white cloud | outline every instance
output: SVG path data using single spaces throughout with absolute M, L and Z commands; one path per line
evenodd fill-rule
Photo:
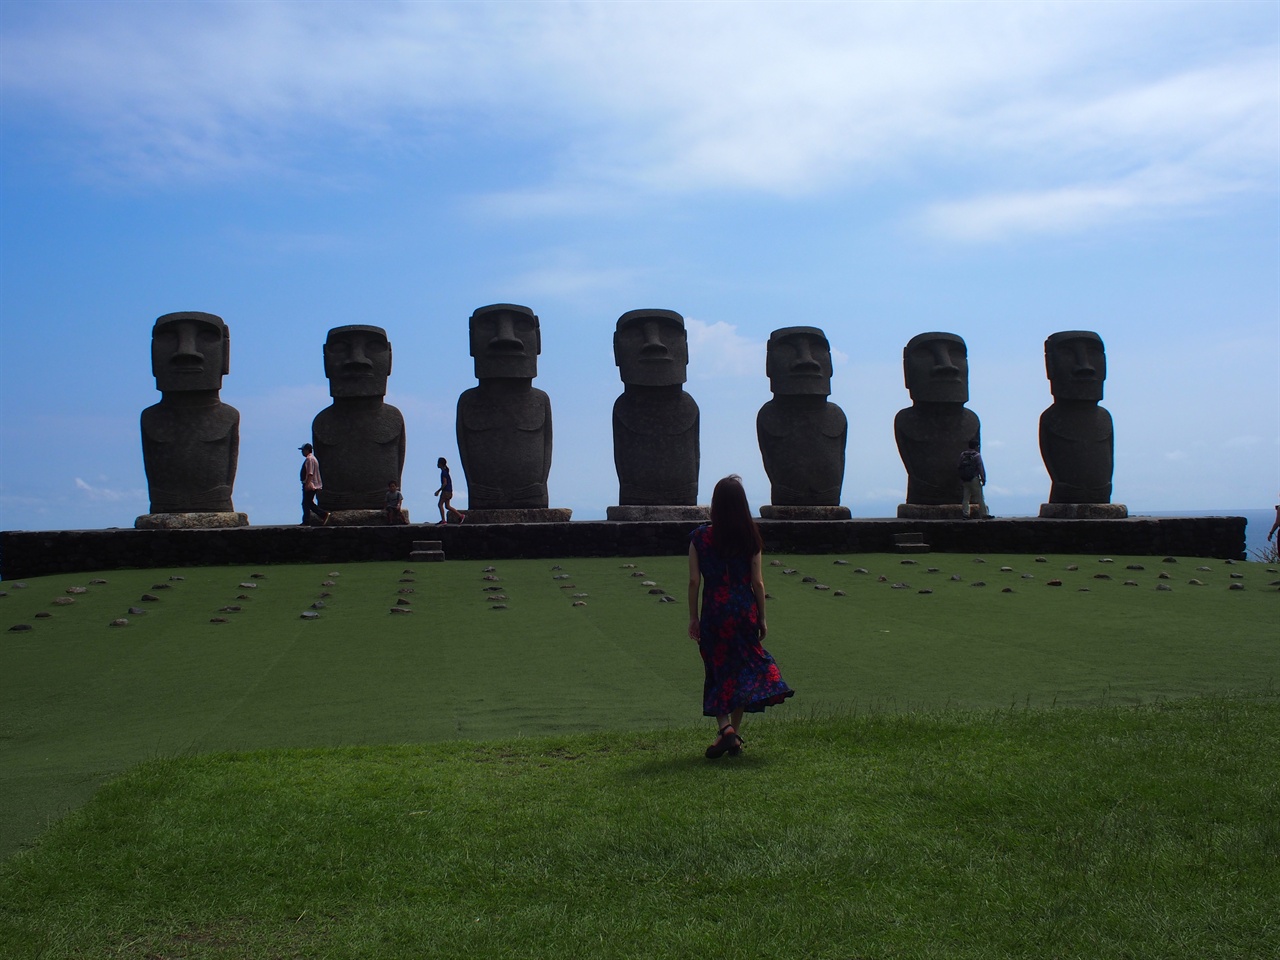
M 934 178 L 939 165 L 966 167 L 1018 189 L 936 201 L 921 220 L 938 235 L 968 241 L 1037 232 L 1082 229 L 1126 217 L 1193 209 L 1241 190 L 1274 189 L 1277 133 L 1276 34 L 1274 18 L 1248 4 L 460 4 L 110 4 L 28 7 L 3 30 L 0 75 L 7 103 L 46 107 L 94 132 L 103 154 L 131 176 L 160 179 L 237 175 L 316 162 L 336 140 L 386 150 L 426 150 L 476 133 L 538 157 L 531 182 L 519 185 L 477 182 L 487 207 L 513 217 L 607 212 L 631 193 L 733 190 L 793 195 L 906 175 Z
M 92 501 L 113 503 L 117 502 L 134 501 L 146 498 L 146 490 L 123 490 L 91 485 L 80 477 L 75 477 L 74 482 L 76 489 L 82 492 L 86 498 Z
M 693 318 L 685 318 L 690 358 L 689 373 L 690 379 L 700 381 L 729 378 L 748 378 L 758 380 L 764 376 L 766 351 L 766 343 L 747 339 L 740 335 L 734 325 L 721 321 L 709 324 Z

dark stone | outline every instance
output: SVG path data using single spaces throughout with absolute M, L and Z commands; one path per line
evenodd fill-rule
M 687 378 L 688 346 L 683 316 L 670 310 L 648 309 L 625 312 L 617 322 L 614 337 L 614 355 L 625 389 L 615 402 L 612 416 L 615 466 L 619 481 L 619 505 L 696 505 L 700 457 L 698 404 L 682 388 Z
M 323 484 L 317 498 L 322 509 L 330 511 L 377 510 L 370 523 L 386 520 L 383 511 L 388 481 L 400 483 L 406 448 L 404 419 L 398 409 L 384 402 L 392 361 L 392 349 L 383 327 L 352 325 L 330 329 L 323 349 L 324 365 L 334 403 L 317 414 L 312 425 L 312 440 Z
M 469 319 L 470 350 L 479 384 L 461 394 L 458 400 L 456 430 L 461 462 L 467 484 L 469 509 L 547 508 L 549 504 L 547 485 L 552 455 L 552 409 L 547 394 L 533 386 L 540 349 L 539 318 L 527 307 L 511 304 L 497 304 L 477 309 Z
M 962 498 L 962 485 L 956 469 L 960 454 L 972 439 L 980 440 L 980 424 L 978 416 L 963 405 L 969 400 L 967 348 L 963 339 L 952 333 L 932 332 L 918 335 L 908 342 L 903 353 L 905 383 L 912 399 L 912 406 L 899 411 L 894 423 L 897 446 L 908 475 L 906 505 L 958 505 Z
M 1112 418 L 1107 410 L 1099 406 L 1106 376 L 1105 348 L 1101 338 L 1093 331 L 1065 331 L 1052 334 L 1044 343 L 1046 372 L 1055 402 L 1042 413 L 1039 424 L 1039 439 L 1042 458 L 1051 479 L 1049 504 L 1111 504 L 1114 461 L 1114 438 Z
M 229 372 L 229 331 L 222 319 L 209 313 L 183 312 L 160 316 L 153 327 L 151 343 L 152 371 L 163 399 L 142 412 L 140 421 L 144 467 L 147 478 L 151 515 L 234 513 L 232 494 L 238 459 L 239 411 L 219 400 L 222 377 Z
M 767 347 L 766 370 L 774 397 L 757 412 L 757 437 L 765 469 L 771 483 L 771 504 L 775 506 L 838 506 L 842 489 L 848 421 L 840 407 L 828 401 L 833 371 L 829 342 L 820 328 L 797 326 L 773 330 Z

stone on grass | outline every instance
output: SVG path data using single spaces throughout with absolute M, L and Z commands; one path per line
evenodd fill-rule
M 910 585 L 904 582 L 896 582 L 891 585 L 891 589 L 901 590 L 902 589 L 910 589 Z
M 227 623 L 230 621 L 226 618 L 222 617 L 215 617 L 210 619 L 210 623 Z
M 1101 573 L 1093 575 L 1093 579 L 1098 580 L 1109 580 L 1111 579 L 1110 575 Z
M 34 628 L 29 624 L 19 623 L 12 626 L 8 629 L 12 632 L 21 632 L 30 631 Z
M 1047 558 L 1041 556 L 1037 556 L 1034 560 L 1034 562 L 1039 563 L 1048 563 Z
M 802 578 L 802 582 L 807 583 L 818 583 L 817 578 L 812 576 L 806 576 Z
M 219 612 L 237 613 L 242 611 L 242 607 L 235 605 L 228 605 L 220 608 Z
M 859 568 L 855 568 L 853 572 L 856 574 L 868 574 L 869 572 L 867 568 L 861 567 L 857 567 Z
M 1165 556 L 1161 562 L 1164 563 L 1177 563 L 1177 558 L 1170 556 Z
M 497 610 L 506 610 L 507 606 L 504 604 L 494 604 L 490 609 Z
M 831 589 L 828 585 L 820 583 L 816 583 L 814 587 L 815 590 L 824 591 Z
M 1155 589 L 1158 591 L 1172 591 L 1173 588 L 1167 583 L 1161 582 L 1156 585 Z
M 575 600 L 571 606 L 577 607 L 581 607 L 586 606 L 585 601 L 579 600 Z
M 933 590 L 928 588 L 925 588 L 918 590 L 918 594 L 925 595 L 933 594 Z
M 238 584 L 239 589 L 256 589 L 258 584 L 256 582 L 246 581 Z
M 904 559 L 899 561 L 901 565 L 917 565 L 919 561 L 912 559 Z
M 58 597 L 52 602 L 55 604 L 61 606 L 71 605 L 76 601 L 71 597 Z
M 978 580 L 973 582 L 970 586 L 977 587 L 984 587 L 987 585 L 985 581 Z
M 1076 571 L 1079 569 L 1078 564 L 1073 563 L 1068 565 L 1065 569 L 1068 571 Z
M 1188 581 L 1188 585 L 1199 586 L 1204 585 L 1202 580 L 1193 578 Z
M 306 620 L 314 620 L 319 618 L 320 614 L 313 611 L 305 611 L 301 613 L 300 618 Z
M 72 595 L 77 595 L 86 594 L 88 591 L 86 587 L 80 586 L 73 586 L 66 589 L 65 593 Z
M 46 611 L 41 611 L 34 614 L 35 618 L 40 619 L 45 619 L 50 618 L 54 615 L 50 612 Z
M 389 612 L 392 614 L 410 614 L 414 611 L 405 607 L 398 607 L 400 606 L 391 608 Z
M 109 626 L 114 627 L 123 627 L 128 625 L 129 621 L 124 618 L 118 618 L 110 621 Z
M 841 590 L 836 590 L 833 592 L 833 596 L 843 597 L 847 595 L 845 591 Z
M 1063 581 L 1059 579 L 1052 579 L 1046 582 L 1046 586 L 1059 587 L 1063 585 Z
M 409 606 L 412 602 L 402 597 L 396 598 L 396 606 Z
M 1137 587 L 1139 585 L 1136 581 L 1130 580 L 1125 580 L 1122 585 L 1127 586 Z
M 94 579 L 89 581 L 90 585 L 105 585 L 109 582 L 104 579 Z
M 1245 588 L 1244 583 L 1234 582 L 1229 584 L 1228 590 L 1244 590 Z
M 833 561 L 833 565 L 848 565 L 849 561 L 842 559 L 838 559 Z
M 1002 589 L 1001 593 L 1014 593 L 1013 588 L 1007 586 Z
M 1127 570 L 1136 571 L 1141 571 L 1145 570 L 1144 565 L 1135 563 L 1133 564 L 1128 564 L 1126 567 Z

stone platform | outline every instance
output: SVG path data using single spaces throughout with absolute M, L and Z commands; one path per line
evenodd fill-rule
M 471 524 L 456 525 L 334 526 L 257 526 L 217 529 L 128 529 L 0 532 L 0 580 L 47 574 L 134 568 L 406 560 L 417 541 L 438 540 L 449 561 L 524 558 L 684 555 L 693 523 L 682 521 L 590 521 Z M 768 554 L 822 554 L 895 553 L 904 543 L 921 543 L 934 553 L 1059 554 L 1204 557 L 1246 560 L 1245 517 L 1131 518 L 1114 520 L 1068 520 L 1027 517 L 976 521 L 888 519 L 758 521 Z

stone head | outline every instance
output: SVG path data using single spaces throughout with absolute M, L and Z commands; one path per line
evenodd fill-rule
M 682 384 L 687 380 L 688 340 L 683 317 L 674 311 L 658 309 L 641 309 L 627 312 L 618 319 L 614 336 L 614 355 L 623 383 L 644 386 L 665 386 Z
M 1081 400 L 1100 401 L 1103 396 L 1103 383 L 1106 377 L 1106 361 L 1104 344 L 1097 333 L 1089 331 L 1064 331 L 1049 335 L 1044 344 L 1046 371 L 1054 398 L 1058 400 Z
M 827 396 L 831 393 L 832 362 L 829 342 L 821 328 L 796 326 L 773 330 L 767 345 L 766 368 L 771 390 L 776 395 L 814 395 Z
M 201 312 L 177 312 L 158 317 L 153 327 L 151 343 L 152 371 L 158 391 L 204 391 L 220 389 L 223 376 L 229 372 L 229 329 L 219 316 Z
M 384 328 L 367 325 L 349 325 L 333 328 L 329 331 L 323 349 L 325 374 L 329 381 L 330 395 L 334 398 L 385 396 L 388 378 L 392 368 L 392 350 Z
M 967 348 L 963 339 L 956 334 L 941 332 L 928 332 L 913 337 L 906 346 L 903 353 L 905 384 L 914 402 L 952 402 L 965 403 L 969 399 Z
M 537 376 L 537 358 L 541 350 L 539 318 L 528 307 L 514 304 L 495 304 L 477 309 L 470 318 L 469 325 L 470 355 L 474 358 L 475 374 L 478 379 L 493 378 L 532 378 Z

